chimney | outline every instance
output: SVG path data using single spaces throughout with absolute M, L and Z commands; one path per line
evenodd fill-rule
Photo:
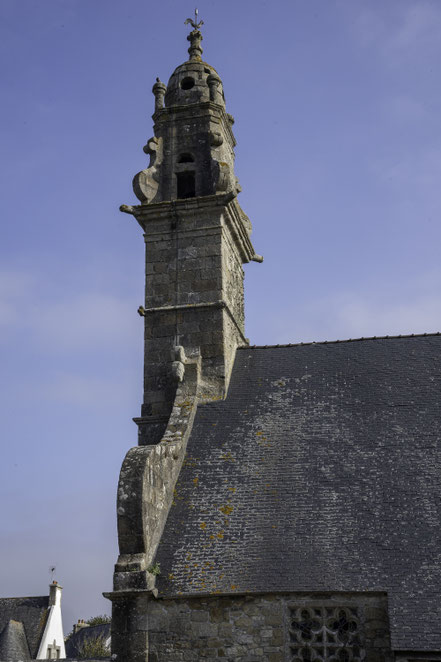
M 87 623 L 82 619 L 78 619 L 78 623 L 73 625 L 73 633 L 75 634 L 80 630 L 86 627 L 89 627 L 89 624 Z
M 49 592 L 49 606 L 61 605 L 61 601 L 62 587 L 58 585 L 58 582 L 54 580 L 49 586 L 50 591 Z

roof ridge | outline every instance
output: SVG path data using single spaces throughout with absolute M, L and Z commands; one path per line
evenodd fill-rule
M 313 341 L 293 343 L 269 345 L 243 345 L 238 347 L 238 349 L 252 349 L 275 348 L 281 348 L 301 346 L 315 345 L 338 344 L 343 343 L 358 342 L 366 340 L 402 339 L 408 338 L 431 337 L 440 336 L 441 332 L 431 332 L 433 333 L 411 334 L 389 335 L 352 338 L 342 340 L 320 341 Z

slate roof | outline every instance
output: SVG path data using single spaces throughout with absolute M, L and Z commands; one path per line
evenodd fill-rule
M 22 622 L 16 621 L 12 619 L 8 621 L 0 635 L 0 659 L 3 662 L 7 662 L 19 660 L 27 660 L 31 659 L 30 653 L 23 624 Z
M 93 626 L 83 627 L 69 637 L 65 643 L 66 651 L 66 658 L 74 658 L 81 657 L 83 653 L 85 643 L 95 640 L 99 638 L 103 639 L 104 643 L 111 637 L 111 623 L 103 623 Z
M 263 348 L 238 349 L 227 400 L 199 406 L 172 506 L 156 558 L 162 566 L 157 583 L 160 597 L 195 594 L 294 591 L 388 591 L 392 642 L 394 649 L 419 650 L 441 650 L 441 335 L 435 335 Z
M 47 619 L 49 604 L 49 596 L 40 596 L 38 597 L 6 598 L 0 598 L 0 659 L 4 662 L 10 660 L 27 659 L 20 656 L 15 657 L 15 649 L 23 649 L 24 645 L 23 634 L 25 638 L 28 651 L 27 658 L 35 659 Z M 16 622 L 17 625 L 8 625 L 11 621 Z M 18 626 L 20 622 L 23 626 L 23 630 Z

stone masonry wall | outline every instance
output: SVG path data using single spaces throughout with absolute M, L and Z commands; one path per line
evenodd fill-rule
M 191 348 L 200 348 L 204 364 L 203 375 L 209 369 L 214 372 L 223 368 L 222 345 L 222 328 L 221 311 L 212 306 L 222 298 L 221 229 L 218 218 L 203 214 L 183 214 L 181 207 L 179 212 L 171 205 L 166 205 L 168 213 L 165 217 L 160 215 L 146 228 L 146 281 L 145 354 L 144 403 L 141 416 L 169 416 L 174 395 L 171 375 L 172 349 L 175 344 L 182 344 L 188 352 Z
M 236 354 L 237 347 L 244 344 L 243 336 L 239 331 L 237 327 L 236 321 L 232 319 L 226 309 L 224 309 L 223 314 L 224 336 L 223 340 L 224 344 L 225 376 L 225 388 L 228 389 L 230 379 Z
M 224 234 L 225 240 L 223 244 L 222 257 L 222 267 L 223 279 L 222 283 L 223 297 L 225 301 L 232 313 L 236 323 L 243 335 L 245 333 L 244 292 L 244 271 L 238 254 L 233 242 L 229 229 L 225 229 Z
M 309 613 L 316 622 L 312 627 L 317 629 L 321 617 L 316 615 L 324 613 L 326 626 L 340 628 L 338 637 L 357 638 L 358 643 L 352 645 L 349 653 L 337 652 L 337 660 L 363 660 L 367 662 L 390 662 L 391 658 L 386 594 L 378 593 L 360 594 L 328 594 L 324 595 L 282 594 L 247 596 L 215 596 L 204 598 L 160 599 L 146 602 L 149 637 L 149 662 L 178 662 L 204 660 L 217 662 L 221 659 L 231 662 L 295 662 L 306 659 L 327 660 L 337 651 L 331 642 L 326 650 L 325 643 L 315 642 L 310 657 L 304 652 L 310 643 L 319 638 L 309 633 L 307 623 L 303 640 L 300 631 L 293 626 L 293 614 L 302 614 L 305 619 Z M 345 629 L 342 610 L 353 619 Z M 305 645 L 297 645 L 298 637 Z
M 246 230 L 238 228 L 234 237 L 232 221 L 226 221 L 232 211 L 226 212 L 228 201 L 215 196 L 210 198 L 200 198 L 152 205 L 142 210 L 142 216 L 137 217 L 145 232 L 146 254 L 145 337 L 144 397 L 140 418 L 136 421 L 139 426 L 139 441 L 141 445 L 157 443 L 164 432 L 174 399 L 175 387 L 171 372 L 174 345 L 182 345 L 188 353 L 198 349 L 202 358 L 202 379 L 207 397 L 222 397 L 225 393 L 236 347 L 245 343 L 244 330 L 243 277 L 241 239 L 236 234 Z
M 206 196 L 216 193 L 216 178 L 212 171 L 214 161 L 226 164 L 229 176 L 228 189 L 235 185 L 234 168 L 234 138 L 231 128 L 231 117 L 226 114 L 224 110 L 206 101 L 206 103 L 163 109 L 155 116 L 155 136 L 163 141 L 164 149 L 159 178 L 160 183 L 158 200 L 169 201 L 177 198 L 176 172 L 191 171 L 195 173 L 196 196 Z M 189 154 L 192 158 L 191 163 L 180 163 L 180 157 L 184 154 Z

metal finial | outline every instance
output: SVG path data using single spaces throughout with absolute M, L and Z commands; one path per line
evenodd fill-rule
M 202 20 L 198 22 L 198 9 L 195 9 L 195 20 L 187 18 L 185 22 L 186 25 L 190 23 L 192 25 L 193 29 L 187 37 L 187 39 L 190 43 L 190 47 L 188 50 L 190 56 L 190 60 L 197 61 L 202 61 L 201 55 L 203 51 L 201 47 L 201 42 L 203 38 L 201 33 L 199 29 L 204 22 Z
M 187 25 L 187 24 L 191 24 L 194 29 L 197 30 L 204 24 L 204 21 L 202 20 L 198 22 L 198 10 L 199 9 L 195 8 L 195 19 L 188 18 L 186 19 L 184 24 Z

